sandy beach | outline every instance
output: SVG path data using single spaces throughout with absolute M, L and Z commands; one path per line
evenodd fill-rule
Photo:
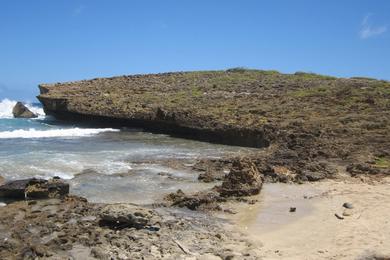
M 236 209 L 238 213 L 230 217 L 233 222 L 239 230 L 249 235 L 255 244 L 259 246 L 262 259 L 389 259 L 390 253 L 390 221 L 389 217 L 390 209 L 390 191 L 389 187 L 390 177 L 377 182 L 365 183 L 358 179 L 336 180 L 330 180 L 314 183 L 309 183 L 300 185 L 292 184 L 265 184 L 259 198 L 259 203 L 252 205 L 243 205 Z M 347 209 L 342 205 L 346 202 L 352 204 L 353 209 Z M 290 212 L 290 207 L 296 207 L 296 212 Z M 335 214 L 342 218 L 337 218 Z

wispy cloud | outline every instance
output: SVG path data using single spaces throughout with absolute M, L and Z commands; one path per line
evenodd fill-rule
M 361 28 L 359 32 L 359 35 L 361 39 L 366 39 L 384 34 L 387 30 L 387 26 L 386 25 L 382 25 L 378 26 L 379 25 L 373 25 L 371 21 L 372 14 L 367 14 L 363 19 L 361 24 Z
M 77 16 L 81 14 L 85 9 L 85 6 L 84 5 L 80 5 L 78 6 L 72 10 L 72 14 L 73 16 Z

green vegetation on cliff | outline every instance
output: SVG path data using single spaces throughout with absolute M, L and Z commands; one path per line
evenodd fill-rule
M 40 95 L 40 98 L 63 98 L 67 100 L 69 111 L 85 114 L 110 116 L 122 118 L 130 118 L 153 119 L 157 108 L 165 112 L 174 114 L 177 122 L 187 124 L 192 127 L 199 127 L 198 121 L 191 125 L 191 118 L 197 118 L 202 121 L 202 127 L 212 127 L 218 124 L 239 127 L 257 127 L 271 121 L 281 123 L 299 119 L 319 122 L 336 123 L 340 120 L 336 117 L 359 113 L 367 115 L 381 114 L 390 109 L 390 82 L 362 78 L 354 79 L 341 79 L 309 73 L 282 74 L 275 71 L 252 70 L 241 68 L 235 68 L 224 71 L 205 71 L 126 76 L 41 86 L 50 91 Z M 328 117 L 335 118 L 334 122 L 328 121 Z

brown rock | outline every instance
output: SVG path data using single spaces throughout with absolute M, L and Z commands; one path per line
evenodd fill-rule
M 26 198 L 33 198 L 37 199 L 44 198 L 58 198 L 63 197 L 69 194 L 69 184 L 68 184 L 64 182 L 60 179 L 52 179 L 48 181 L 39 181 L 30 183 L 25 190 Z
M 217 203 L 226 201 L 224 198 L 220 197 L 218 193 L 214 191 L 210 191 L 200 192 L 194 194 L 186 195 L 183 191 L 179 190 L 175 193 L 168 194 L 165 199 L 171 202 L 171 206 L 185 207 L 191 210 L 196 210 L 200 209 L 205 210 L 216 210 L 220 209 Z
M 32 179 L 17 180 L 8 182 L 0 186 L 0 197 L 7 199 L 15 200 L 29 198 L 52 198 L 63 197 L 69 193 L 69 184 L 66 183 L 59 179 L 53 179 L 49 180 L 30 178 Z
M 27 179 L 23 180 L 17 180 L 8 182 L 0 186 L 0 197 L 4 198 L 13 199 L 24 199 L 25 197 L 25 190 L 29 183 L 29 182 L 34 179 Z
M 263 180 L 261 174 L 256 166 L 252 161 L 248 160 L 234 160 L 231 171 L 226 177 L 222 185 L 219 189 L 219 193 L 223 196 L 227 197 L 232 196 L 246 196 L 255 195 L 259 193 L 262 187 Z
M 37 115 L 30 111 L 23 103 L 19 102 L 18 101 L 14 107 L 12 112 L 15 118 L 36 118 L 37 116 Z
M 128 228 L 131 227 L 139 229 L 145 228 L 155 224 L 157 217 L 152 210 L 147 209 L 128 204 L 114 204 L 108 205 L 102 208 L 100 216 L 101 219 L 100 224 L 102 226 L 107 226 L 116 229 Z
M 198 180 L 207 183 L 217 181 L 222 181 L 224 178 L 229 168 L 231 168 L 231 160 L 227 159 L 204 159 L 197 161 L 197 162 L 192 168 L 197 171 L 201 171 L 203 172 L 198 175 Z

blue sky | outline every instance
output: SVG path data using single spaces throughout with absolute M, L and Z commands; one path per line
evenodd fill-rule
M 33 0 L 1 0 L 0 5 L 0 99 L 7 97 L 33 101 L 39 83 L 56 82 L 127 74 L 175 71 L 220 69 L 239 66 L 262 69 L 274 69 L 283 72 L 307 71 L 338 76 L 366 76 L 390 80 L 390 1 L 384 0 L 297 0 L 293 1 L 283 0 L 262 1 L 240 0 L 233 1 L 225 0 L 175 0 L 154 1 L 108 0 Z

